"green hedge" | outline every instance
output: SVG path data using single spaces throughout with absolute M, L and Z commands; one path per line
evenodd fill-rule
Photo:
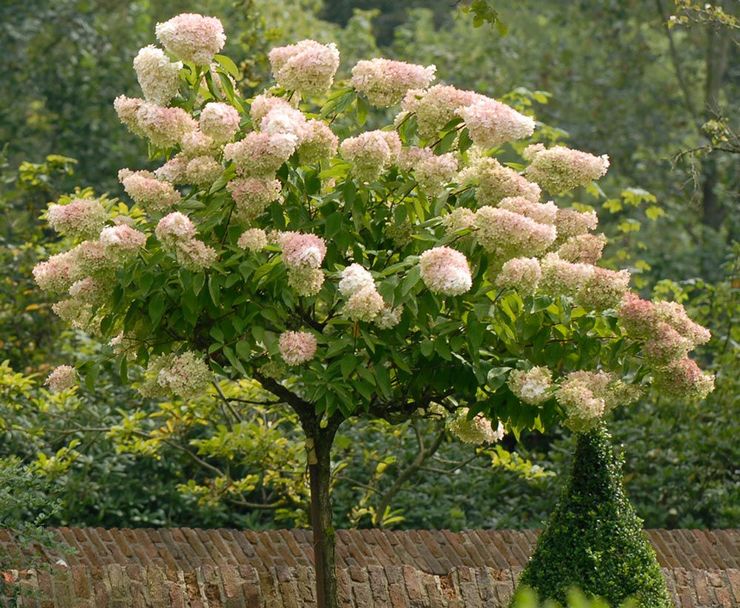
M 604 426 L 578 436 L 572 471 L 561 499 L 539 539 L 537 547 L 519 582 L 520 586 L 529 586 L 543 598 L 565 603 L 569 589 L 577 587 L 587 594 L 602 597 L 611 605 L 618 605 L 628 598 L 633 597 L 640 608 L 673 608 L 654 552 L 642 530 L 642 523 L 625 495 L 622 485 L 622 461 L 614 453 L 610 436 Z

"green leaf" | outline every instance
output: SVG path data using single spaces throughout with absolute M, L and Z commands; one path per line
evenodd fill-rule
M 230 75 L 238 80 L 242 76 L 238 68 L 231 58 L 225 55 L 220 54 L 216 54 L 214 57 L 215 61 Z
M 149 300 L 148 307 L 148 315 L 153 327 L 155 328 L 159 325 L 165 309 L 165 297 L 162 292 L 158 292 Z

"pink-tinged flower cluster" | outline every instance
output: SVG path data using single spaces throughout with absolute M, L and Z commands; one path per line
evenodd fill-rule
M 371 181 L 377 178 L 392 164 L 397 161 L 401 148 L 401 143 L 396 131 L 383 131 L 377 130 L 363 133 L 357 136 L 346 139 L 341 143 L 340 150 L 342 157 L 352 164 L 352 174 L 361 181 Z
M 555 297 L 562 295 L 575 297 L 581 290 L 594 273 L 594 266 L 586 264 L 573 263 L 562 260 L 555 253 L 549 253 L 540 262 L 542 275 L 538 289 L 548 295 Z
M 282 186 L 278 179 L 252 178 L 237 178 L 227 183 L 227 188 L 236 204 L 236 217 L 244 222 L 249 222 L 261 214 L 271 203 L 280 199 Z
M 278 134 L 272 135 L 262 132 L 251 132 L 243 139 L 234 143 L 227 144 L 224 148 L 224 159 L 233 161 L 239 174 L 248 177 L 272 177 L 275 173 L 290 157 L 296 151 L 297 141 L 296 137 L 290 134 Z
M 615 271 L 599 267 L 593 267 L 593 270 L 576 295 L 575 302 L 588 310 L 601 311 L 618 307 L 628 289 L 630 274 L 627 270 Z
M 143 103 L 145 103 L 143 99 L 137 98 L 130 98 L 122 95 L 115 98 L 114 103 L 114 108 L 119 119 L 131 132 L 139 136 L 143 136 L 144 134 L 138 125 L 137 114 Z
M 95 319 L 93 312 L 92 305 L 80 299 L 71 297 L 52 304 L 52 311 L 61 319 L 68 324 L 74 329 L 80 330 L 91 334 L 95 334 L 99 325 L 99 319 Z
M 198 14 L 183 13 L 163 23 L 158 23 L 155 30 L 157 38 L 168 51 L 184 61 L 192 62 L 199 65 L 209 65 L 215 56 L 223 48 L 226 38 L 221 22 L 216 18 L 203 16 Z
M 153 172 L 157 179 L 168 182 L 174 185 L 186 183 L 187 178 L 186 173 L 187 167 L 189 160 L 184 154 L 177 154 Z
M 447 427 L 450 432 L 462 442 L 477 445 L 494 443 L 501 440 L 505 435 L 503 424 L 499 421 L 496 429 L 494 430 L 490 420 L 480 413 L 470 419 L 468 408 L 460 408 L 447 420 Z
M 267 236 L 264 230 L 257 228 L 252 228 L 243 232 L 238 239 L 237 246 L 243 249 L 255 252 L 263 250 L 268 244 Z
M 165 397 L 173 395 L 186 399 L 196 397 L 206 389 L 212 380 L 213 376 L 201 354 L 189 350 L 179 355 L 173 353 L 160 355 L 151 358 L 145 372 L 144 380 L 139 388 L 139 392 L 146 397 Z
M 556 219 L 558 209 L 554 202 L 550 201 L 544 204 L 532 201 L 524 197 L 519 196 L 517 197 L 508 197 L 503 199 L 499 202 L 498 207 L 527 217 L 541 224 L 554 224 Z
M 288 366 L 297 366 L 309 361 L 314 358 L 317 350 L 317 341 L 315 336 L 309 332 L 297 331 L 286 331 L 281 334 L 279 340 L 279 348 L 282 359 Z
M 118 175 L 120 181 L 128 195 L 138 204 L 150 212 L 163 212 L 180 202 L 181 196 L 171 183 L 158 180 L 153 173 L 146 171 L 139 171 L 133 172 L 127 169 L 122 169 Z
M 76 279 L 78 275 L 75 257 L 73 251 L 68 251 L 51 256 L 48 260 L 39 263 L 35 265 L 32 271 L 34 279 L 39 287 L 44 291 L 53 294 L 60 294 L 66 292 Z
M 336 153 L 338 148 L 339 142 L 337 137 L 326 123 L 318 120 L 310 120 L 306 122 L 304 132 L 298 148 L 299 160 L 304 164 L 312 164 L 321 160 L 333 157 Z
M 558 194 L 568 192 L 578 187 L 587 185 L 605 175 L 609 166 L 609 160 L 607 155 L 597 156 L 560 146 L 547 149 L 541 144 L 535 144 L 525 149 L 524 157 L 531 162 L 525 172 L 528 177 L 553 194 Z
M 45 382 L 51 392 L 56 393 L 62 392 L 71 388 L 77 384 L 78 378 L 75 368 L 68 365 L 62 365 L 55 368 L 48 376 Z
M 380 107 L 388 107 L 401 101 L 410 89 L 424 89 L 434 80 L 436 68 L 433 64 L 428 67 L 380 58 L 376 58 L 371 60 L 362 60 L 357 63 L 352 70 L 351 86 L 359 93 L 364 94 L 372 105 Z
M 690 401 L 699 401 L 703 399 L 714 390 L 714 378 L 712 374 L 703 372 L 692 358 L 684 357 L 659 368 L 654 374 L 653 386 L 662 396 Z
M 459 231 L 466 230 L 472 228 L 475 222 L 475 212 L 469 209 L 463 207 L 459 207 L 454 209 L 448 214 L 442 218 L 442 224 L 444 227 L 447 234 L 453 234 Z
M 472 278 L 467 259 L 462 253 L 448 247 L 435 247 L 422 253 L 419 260 L 421 279 L 430 291 L 443 295 L 454 296 L 462 294 L 470 290 L 472 283 Z
M 282 232 L 279 237 L 278 242 L 282 249 L 284 263 L 290 268 L 319 268 L 326 254 L 326 245 L 324 239 L 315 235 L 296 232 Z
M 107 280 L 90 277 L 86 277 L 75 282 L 69 289 L 69 295 L 74 299 L 87 305 L 96 306 L 105 302 L 112 291 L 112 284 Z
M 539 261 L 535 258 L 518 257 L 509 260 L 504 263 L 500 271 L 496 277 L 495 283 L 498 287 L 514 289 L 522 295 L 533 295 L 537 289 L 542 275 Z
M 576 371 L 569 373 L 561 383 L 556 393 L 556 399 L 565 411 L 566 417 L 564 424 L 576 432 L 585 432 L 595 427 L 603 416 L 616 407 L 634 401 L 639 395 L 639 391 L 634 387 L 625 384 L 612 374 L 605 372 Z
M 528 370 L 512 370 L 508 376 L 507 384 L 513 394 L 522 402 L 532 405 L 540 405 L 552 397 L 552 375 L 549 369 L 545 367 L 534 367 Z
M 270 135 L 288 135 L 292 137 L 297 147 L 306 135 L 307 125 L 305 115 L 299 110 L 285 105 L 272 108 L 261 120 L 259 126 L 261 131 Z
M 124 223 L 103 228 L 99 236 L 99 240 L 105 250 L 107 255 L 119 258 L 128 258 L 134 255 L 145 246 L 147 239 L 145 234 Z
M 255 97 L 250 107 L 250 117 L 254 125 L 259 125 L 265 116 L 274 109 L 285 108 L 293 108 L 290 102 L 285 98 L 271 95 L 264 93 Z
M 194 131 L 197 127 L 196 121 L 183 109 L 176 107 L 164 107 L 144 101 L 136 112 L 135 123 L 136 132 L 141 134 L 150 140 L 153 145 L 160 147 L 170 147 L 179 143 L 187 133 Z
M 543 253 L 556 240 L 556 232 L 555 227 L 549 224 L 538 223 L 529 217 L 504 209 L 487 206 L 483 206 L 475 213 L 474 237 L 481 246 L 501 261 L 527 254 L 537 255 Z
M 699 345 L 707 342 L 711 336 L 709 331 L 690 319 L 680 303 L 663 301 L 652 302 L 639 298 L 636 294 L 628 293 L 623 298 L 618 313 L 620 323 L 630 337 L 643 341 L 642 351 L 649 366 L 653 368 L 653 385 L 660 393 L 670 397 L 692 400 L 700 400 L 713 390 L 714 380 L 712 375 L 703 373 L 694 361 L 688 358 L 689 351 Z
M 602 256 L 603 249 L 607 242 L 606 237 L 602 234 L 583 234 L 571 237 L 562 244 L 557 251 L 558 256 L 562 259 L 571 262 L 578 262 L 588 264 L 595 264 Z
M 534 202 L 539 202 L 541 191 L 538 185 L 529 181 L 512 169 L 503 166 L 494 158 L 484 157 L 476 160 L 460 173 L 459 180 L 462 184 L 476 186 L 476 200 L 481 205 L 493 205 L 508 197 L 522 197 Z
M 373 321 L 375 325 L 382 329 L 390 329 L 398 325 L 402 319 L 403 311 L 403 307 L 392 307 L 385 305 L 383 309 L 378 314 Z
M 274 76 L 279 85 L 287 90 L 299 92 L 306 95 L 321 95 L 330 88 L 339 65 L 339 52 L 334 44 L 324 45 L 312 40 L 303 40 L 296 44 L 272 49 L 269 54 L 269 58 Z
M 89 240 L 81 243 L 69 252 L 74 256 L 78 277 L 96 275 L 105 273 L 117 264 L 117 260 L 111 257 L 106 250 L 105 246 L 98 240 L 95 241 Z
M 200 186 L 208 186 L 212 184 L 221 176 L 223 169 L 220 163 L 210 156 L 199 156 L 189 161 L 186 167 L 186 178 L 188 183 Z
M 323 272 L 320 268 L 305 267 L 288 268 L 288 285 L 297 292 L 298 295 L 305 297 L 310 297 L 318 294 L 325 281 L 325 276 Z
M 598 217 L 595 211 L 591 210 L 583 212 L 570 208 L 558 208 L 555 223 L 560 241 L 564 241 L 572 237 L 581 235 L 595 229 L 598 223 Z
M 80 238 L 87 238 L 97 236 L 107 220 L 107 213 L 99 201 L 95 199 L 75 199 L 68 203 L 63 205 L 54 204 L 50 205 L 47 216 L 48 222 L 53 229 L 60 234 Z
M 210 156 L 216 153 L 217 149 L 217 145 L 212 138 L 204 133 L 200 129 L 196 129 L 185 134 L 180 141 L 181 149 L 181 156 L 188 160 L 200 156 Z
M 483 148 L 489 148 L 496 147 L 507 142 L 529 137 L 534 131 L 535 123 L 531 118 L 520 113 L 509 106 L 490 98 L 481 97 L 473 103 L 457 110 L 456 114 L 463 118 L 472 140 L 475 144 Z
M 413 170 L 415 179 L 419 185 L 420 189 L 430 196 L 437 196 L 445 191 L 445 186 L 458 174 L 458 161 L 454 154 L 450 153 L 436 155 L 431 148 L 408 148 L 402 150 L 399 161 L 400 166 L 407 170 Z
M 345 268 L 342 272 L 338 288 L 340 292 L 347 300 L 343 309 L 343 314 L 353 320 L 358 321 L 374 321 L 387 307 L 382 297 L 378 292 L 372 275 L 359 264 L 353 263 Z
M 219 144 L 231 141 L 240 128 L 240 117 L 238 111 L 229 104 L 217 102 L 210 102 L 201 111 L 199 118 L 199 123 L 200 131 L 209 137 L 215 142 Z
M 167 105 L 178 92 L 179 86 L 179 73 L 183 66 L 181 62 L 171 62 L 162 50 L 152 45 L 141 48 L 134 59 L 133 66 L 145 99 L 150 102 L 162 106 Z
M 201 241 L 195 238 L 196 232 L 195 226 L 187 216 L 179 212 L 174 212 L 162 218 L 155 229 L 155 235 L 160 241 L 164 249 L 174 253 L 179 264 L 188 269 L 195 271 L 200 271 L 210 266 L 216 261 L 217 255 L 216 251 Z
M 434 137 L 441 129 L 455 117 L 455 112 L 460 108 L 471 104 L 479 97 L 476 93 L 457 89 L 451 86 L 443 85 L 436 85 L 424 91 L 411 89 L 402 100 L 402 111 L 407 112 L 413 112 L 416 118 L 419 135 L 424 138 Z

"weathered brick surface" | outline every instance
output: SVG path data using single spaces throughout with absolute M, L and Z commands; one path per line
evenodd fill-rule
M 164 529 L 115 530 L 62 528 L 58 537 L 76 550 L 71 554 L 62 556 L 66 565 L 56 564 L 60 556 L 37 552 L 37 556 L 51 564 L 45 568 L 6 571 L 22 595 L 16 606 L 31 608 L 315 608 L 311 534 L 304 530 L 264 532 L 225 530 Z M 517 579 L 536 542 L 536 531 L 404 531 L 339 531 L 337 548 L 340 605 L 344 608 L 502 608 L 507 605 Z M 740 608 L 740 530 L 678 531 L 654 530 L 648 532 L 663 569 L 671 594 L 679 608 Z M 14 556 L 13 568 L 27 560 L 6 531 L 0 530 L 0 552 Z

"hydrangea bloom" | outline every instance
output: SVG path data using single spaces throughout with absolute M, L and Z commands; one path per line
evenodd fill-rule
M 210 156 L 199 156 L 189 161 L 186 168 L 186 178 L 189 183 L 201 186 L 210 185 L 221 175 L 223 168 L 220 163 Z
M 69 389 L 77 384 L 77 373 L 74 367 L 67 365 L 62 365 L 55 368 L 48 376 L 45 382 L 51 392 L 58 393 Z
M 173 353 L 155 356 L 150 360 L 145 373 L 145 380 L 138 390 L 144 397 L 164 397 L 175 395 L 185 399 L 196 397 L 205 390 L 212 379 L 212 373 L 200 354 L 192 351 L 187 351 L 179 355 Z
M 94 241 L 88 240 L 81 243 L 70 252 L 74 255 L 77 270 L 79 273 L 78 277 L 95 275 L 107 272 L 116 265 L 116 261 L 108 253 L 105 246 L 98 240 Z
M 178 243 L 176 249 L 176 257 L 179 264 L 185 268 L 197 272 L 201 271 L 213 265 L 217 259 L 218 255 L 215 249 L 196 239 L 194 239 Z
M 151 212 L 163 212 L 180 202 L 181 196 L 171 183 L 158 180 L 153 173 L 146 171 L 133 172 L 127 169 L 123 169 L 118 173 L 119 180 L 127 193 L 135 202 Z
M 706 343 L 710 340 L 711 334 L 709 330 L 696 323 L 689 318 L 684 307 L 680 303 L 667 301 L 659 301 L 655 303 L 655 312 L 658 319 L 667 323 L 691 342 L 692 347 Z
M 531 162 L 525 172 L 528 177 L 550 192 L 556 194 L 568 192 L 580 186 L 584 186 L 606 174 L 609 166 L 608 155 L 598 156 L 560 146 L 547 149 L 541 144 L 535 144 L 525 149 L 524 157 Z
M 654 375 L 654 387 L 665 397 L 694 401 L 703 399 L 714 390 L 714 377 L 708 373 L 704 373 L 692 359 L 686 357 L 670 363 L 657 371 Z
M 402 150 L 399 164 L 405 169 L 414 171 L 414 176 L 421 189 L 429 196 L 435 196 L 445 191 L 445 187 L 456 175 L 458 171 L 458 161 L 454 154 L 449 153 L 438 155 L 430 148 L 411 148 Z
M 260 132 L 251 132 L 243 139 L 237 142 L 228 144 L 224 147 L 224 159 L 233 161 L 239 173 L 247 177 L 271 177 L 296 150 L 297 142 L 295 136 L 288 134 L 272 134 Z
M 182 184 L 186 182 L 186 171 L 189 160 L 186 155 L 178 154 L 154 171 L 154 175 L 157 179 L 175 184 Z
M 504 263 L 495 281 L 496 285 L 501 288 L 511 288 L 516 290 L 523 295 L 532 295 L 536 292 L 541 276 L 541 270 L 539 261 L 535 258 L 518 257 L 509 260 Z
M 375 288 L 375 283 L 373 277 L 367 270 L 357 263 L 353 263 L 345 268 L 341 274 L 341 279 L 338 285 L 338 289 L 343 296 L 348 297 L 357 291 L 364 288 L 369 287 Z
M 230 141 L 239 130 L 240 122 L 240 117 L 238 111 L 227 103 L 211 102 L 206 105 L 201 111 L 199 118 L 199 123 L 200 131 L 212 139 L 215 143 L 224 143 Z
M 261 94 L 255 97 L 250 108 L 250 116 L 253 124 L 259 125 L 264 117 L 271 111 L 278 108 L 292 108 L 291 104 L 286 99 L 282 97 L 273 96 L 268 94 Z
M 379 177 L 388 166 L 397 160 L 401 147 L 401 143 L 396 132 L 382 131 L 377 130 L 363 133 L 357 136 L 346 139 L 341 143 L 340 150 L 343 157 L 352 164 L 352 172 L 359 179 L 363 181 L 371 181 Z
M 203 16 L 198 14 L 184 13 L 156 26 L 156 35 L 158 39 L 168 51 L 184 61 L 188 61 L 200 65 L 209 65 L 217 53 L 223 48 L 226 39 L 221 21 L 216 18 Z
M 561 295 L 575 297 L 594 273 L 594 266 L 585 264 L 573 263 L 562 260 L 555 253 L 549 253 L 541 261 L 541 268 L 542 274 L 539 289 L 548 295 L 555 297 Z
M 104 302 L 108 297 L 113 289 L 108 281 L 103 281 L 90 277 L 86 277 L 73 283 L 68 292 L 71 297 L 90 305 L 98 305 Z
M 592 271 L 582 286 L 576 297 L 576 302 L 588 310 L 595 310 L 600 311 L 618 307 L 628 289 L 630 275 L 627 270 L 615 271 L 598 267 L 593 267 Z
M 567 375 L 560 385 L 556 393 L 556 398 L 565 411 L 567 417 L 564 424 L 575 432 L 585 432 L 593 428 L 606 413 L 618 405 L 629 403 L 635 399 L 639 393 L 635 388 L 624 384 L 612 374 L 605 372 L 576 371 Z
M 444 295 L 459 295 L 468 291 L 472 285 L 472 278 L 467 259 L 462 253 L 448 247 L 435 247 L 422 253 L 419 260 L 419 264 L 422 280 L 430 291 Z
M 299 159 L 303 163 L 310 164 L 336 155 L 339 143 L 337 136 L 333 133 L 329 126 L 323 122 L 318 120 L 310 120 L 306 122 L 304 132 L 298 148 Z
M 104 247 L 107 254 L 118 257 L 127 257 L 135 254 L 145 246 L 147 239 L 146 235 L 130 226 L 124 223 L 113 226 L 109 226 L 102 229 L 99 236 L 99 241 Z
M 295 91 L 308 95 L 320 95 L 330 88 L 339 65 L 339 52 L 334 44 L 324 45 L 312 40 L 304 40 L 292 45 L 273 48 L 269 54 L 269 58 L 274 76 L 279 85 L 288 90 Z
M 459 180 L 462 184 L 476 186 L 476 199 L 480 205 L 493 205 L 508 197 L 523 197 L 533 202 L 539 202 L 541 191 L 538 185 L 529 181 L 512 169 L 503 166 L 494 158 L 484 157 L 476 160 L 460 173 Z
M 472 140 L 475 144 L 484 148 L 496 147 L 507 142 L 528 137 L 534 132 L 535 123 L 531 118 L 520 113 L 509 106 L 489 98 L 479 98 L 473 103 L 456 110 L 456 114 L 463 118 Z
M 288 285 L 296 291 L 301 296 L 306 297 L 310 297 L 318 294 L 325 280 L 324 272 L 319 268 L 313 268 L 305 266 L 293 268 L 288 266 Z
M 532 405 L 539 405 L 547 401 L 551 396 L 552 380 L 552 375 L 549 369 L 545 367 L 534 367 L 528 370 L 512 370 L 509 375 L 507 383 L 512 393 L 522 402 Z
M 560 241 L 564 241 L 572 237 L 581 235 L 595 229 L 598 223 L 598 217 L 595 211 L 591 210 L 583 212 L 570 208 L 558 208 L 555 223 Z
M 265 208 L 273 202 L 280 199 L 282 185 L 278 179 L 247 178 L 237 178 L 227 183 L 227 188 L 236 204 L 237 216 L 243 221 L 248 222 L 263 212 Z
M 571 237 L 562 244 L 557 251 L 558 256 L 562 259 L 571 262 L 578 262 L 588 264 L 594 264 L 601 258 L 604 246 L 606 245 L 607 239 L 603 234 L 583 234 Z
M 424 138 L 434 137 L 443 127 L 455 117 L 455 113 L 459 108 L 472 104 L 478 97 L 477 93 L 457 89 L 451 86 L 443 85 L 436 85 L 424 91 L 413 89 L 408 92 L 402 101 L 402 108 L 405 113 L 414 112 L 420 136 Z
M 378 314 L 373 321 L 380 329 L 390 329 L 396 326 L 400 323 L 403 313 L 403 308 L 399 306 L 394 308 L 386 305 Z
M 189 217 L 182 213 L 178 212 L 173 212 L 160 219 L 155 230 L 155 235 L 165 248 L 169 250 L 174 250 L 178 244 L 191 240 L 196 237 L 196 229 Z
M 324 240 L 316 235 L 296 232 L 282 232 L 279 238 L 279 243 L 283 252 L 283 260 L 286 265 L 291 268 L 318 268 L 321 264 L 326 253 L 326 245 Z
M 185 134 L 180 141 L 181 147 L 181 155 L 189 159 L 187 160 L 200 156 L 210 156 L 216 153 L 217 149 L 217 145 L 212 138 L 204 133 L 200 129 L 196 129 Z
M 186 110 L 176 107 L 164 107 L 148 102 L 143 102 L 137 110 L 135 120 L 136 129 L 151 141 L 153 145 L 161 147 L 170 147 L 176 145 L 182 140 L 183 136 L 197 128 L 197 123 Z
M 501 260 L 505 260 L 527 254 L 541 254 L 555 241 L 556 231 L 553 225 L 539 223 L 526 216 L 503 209 L 483 205 L 475 214 L 474 237 L 481 246 Z
M 145 103 L 143 99 L 135 98 L 130 98 L 122 95 L 115 98 L 114 103 L 114 108 L 119 119 L 132 133 L 142 136 L 144 135 L 143 131 L 139 128 L 138 123 L 137 114 L 143 103 Z
M 53 255 L 47 260 L 39 263 L 35 265 L 32 271 L 33 277 L 37 284 L 42 290 L 53 294 L 57 294 L 66 292 L 75 280 L 78 273 L 76 266 L 76 259 L 73 251 L 69 251 Z
M 104 225 L 107 218 L 107 212 L 97 199 L 75 199 L 65 205 L 51 204 L 47 216 L 50 226 L 60 234 L 80 238 L 86 238 L 96 236 Z
M 73 328 L 93 334 L 97 332 L 98 321 L 94 317 L 91 304 L 77 298 L 69 298 L 52 304 L 52 311 L 61 319 L 67 323 Z
M 400 102 L 410 89 L 422 89 L 427 87 L 434 78 L 436 67 L 432 65 L 426 67 L 382 58 L 376 58 L 371 60 L 362 60 L 357 63 L 352 70 L 351 86 L 358 92 L 364 94 L 372 105 L 380 107 L 388 107 Z
M 307 134 L 307 124 L 305 116 L 300 110 L 287 106 L 279 106 L 270 110 L 262 119 L 260 123 L 260 130 L 269 135 L 289 135 L 294 139 L 296 146 L 300 144 Z
M 311 333 L 300 331 L 286 331 L 281 334 L 279 340 L 279 348 L 282 358 L 287 365 L 294 366 L 304 363 L 314 358 L 317 350 L 317 341 L 315 336 Z
M 690 340 L 684 337 L 670 325 L 664 322 L 659 322 L 654 328 L 651 335 L 646 341 L 643 346 L 643 351 L 647 359 L 655 364 L 663 365 L 682 358 L 686 357 L 693 346 Z
M 618 312 L 619 319 L 621 324 L 629 335 L 639 338 L 645 338 L 650 335 L 658 320 L 654 304 L 647 300 L 642 299 L 636 294 L 630 292 L 625 295 L 620 305 Z
M 517 196 L 519 197 L 508 197 L 503 199 L 499 202 L 498 207 L 527 217 L 541 224 L 554 224 L 556 219 L 558 208 L 551 200 L 546 203 L 533 202 L 525 197 Z
M 181 62 L 171 62 L 162 50 L 152 45 L 141 48 L 134 59 L 133 66 L 145 99 L 150 102 L 162 106 L 166 106 L 178 92 L 179 86 L 179 73 L 183 66 Z
M 238 240 L 237 244 L 240 248 L 249 250 L 255 252 L 260 251 L 266 247 L 268 243 L 267 236 L 264 230 L 257 228 L 251 228 L 242 233 Z
M 458 207 L 451 211 L 450 213 L 443 217 L 442 222 L 448 234 L 471 228 L 475 222 L 475 212 L 469 209 L 462 207 Z
M 447 420 L 447 429 L 462 442 L 478 445 L 497 442 L 504 438 L 505 432 L 503 425 L 499 420 L 496 431 L 493 428 L 491 422 L 482 414 L 478 414 L 472 418 L 469 417 L 469 408 L 460 408 Z
M 385 308 L 385 303 L 381 295 L 377 292 L 376 287 L 373 285 L 360 288 L 353 292 L 346 302 L 343 310 L 343 314 L 353 320 L 358 321 L 373 321 Z

